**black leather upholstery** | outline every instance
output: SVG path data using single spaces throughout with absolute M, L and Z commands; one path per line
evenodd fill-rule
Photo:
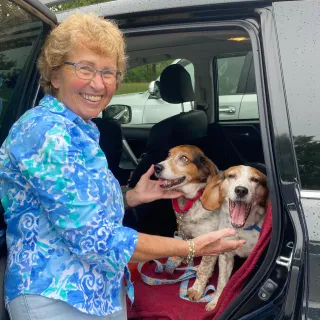
M 163 100 L 169 103 L 182 103 L 192 101 L 194 101 L 194 93 L 193 89 L 190 75 L 181 64 L 173 64 L 164 69 L 160 77 L 160 94 Z
M 113 119 L 95 118 L 91 120 L 97 125 L 100 133 L 100 138 L 99 143 L 102 150 L 106 156 L 108 162 L 108 166 L 112 173 L 117 177 L 118 175 L 120 161 L 123 147 L 122 146 L 122 131 L 121 124 L 117 121 Z
M 148 141 L 145 154 L 138 164 L 130 180 L 129 186 L 134 187 L 141 177 L 152 165 L 164 160 L 167 156 L 169 149 L 175 146 L 185 144 L 199 145 L 202 138 L 206 136 L 207 132 L 207 117 L 204 111 L 196 110 L 192 110 L 188 112 L 183 112 L 159 122 L 152 127 Z M 133 209 L 127 210 L 124 220 L 124 224 L 144 233 L 155 234 L 166 236 L 172 236 L 176 228 L 176 222 L 175 215 L 172 208 L 171 200 L 159 200 L 148 204 L 144 204 Z M 190 76 L 186 70 L 180 65 L 169 65 L 162 73 L 160 77 L 160 91 L 162 99 L 170 103 L 182 103 L 195 99 Z

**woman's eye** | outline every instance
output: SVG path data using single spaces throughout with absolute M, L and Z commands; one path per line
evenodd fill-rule
M 91 72 L 94 70 L 89 66 L 81 66 L 80 69 L 82 71 L 86 71 Z
M 114 76 L 115 78 L 115 72 L 114 72 L 110 70 L 104 70 L 102 74 L 103 74 L 103 77 L 110 77 Z
M 182 156 L 181 158 L 180 156 L 180 160 L 183 162 L 188 162 L 189 161 L 187 157 L 186 156 Z

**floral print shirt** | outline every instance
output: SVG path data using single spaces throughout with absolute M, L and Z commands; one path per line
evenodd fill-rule
M 122 225 L 124 210 L 120 185 L 109 170 L 106 158 L 99 146 L 99 131 L 92 121 L 86 122 L 51 95 L 45 95 L 38 106 L 28 111 L 14 124 L 0 150 L 0 194 L 5 211 L 5 220 L 7 224 L 7 231 L 6 235 L 8 251 L 7 269 L 5 279 L 5 299 L 7 304 L 16 297 L 23 294 L 34 294 L 62 300 L 83 312 L 99 316 L 105 316 L 121 310 L 119 295 L 124 275 L 127 279 L 127 293 L 133 302 L 133 289 L 127 264 L 135 249 L 138 236 L 137 232 Z

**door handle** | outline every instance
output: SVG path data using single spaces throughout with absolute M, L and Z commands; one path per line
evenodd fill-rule
M 224 107 L 219 107 L 219 113 L 235 114 L 236 110 L 236 108 L 232 106 L 222 106 Z

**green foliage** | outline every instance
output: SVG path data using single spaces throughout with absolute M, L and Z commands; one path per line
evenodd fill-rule
M 131 69 L 126 72 L 124 82 L 127 83 L 138 83 L 140 82 L 145 83 L 149 83 L 152 81 L 157 79 L 160 75 L 164 68 L 171 64 L 174 60 L 167 60 L 157 63 L 153 64 L 149 64 Z
M 0 53 L 0 70 L 9 70 L 14 67 L 16 66 L 16 61 L 10 60 L 8 60 L 8 59 L 4 54 Z
M 89 5 L 96 4 L 113 1 L 114 0 L 72 0 L 68 2 L 63 4 L 52 6 L 50 8 L 51 11 L 55 12 L 67 10 Z
M 320 141 L 313 136 L 294 136 L 294 142 L 297 160 L 299 167 L 299 172 L 302 183 L 304 189 L 317 190 L 319 189 L 320 173 Z
M 149 83 L 145 83 L 141 82 L 142 83 L 122 83 L 120 88 L 121 89 L 117 90 L 116 95 L 130 93 L 143 92 L 147 91 Z

